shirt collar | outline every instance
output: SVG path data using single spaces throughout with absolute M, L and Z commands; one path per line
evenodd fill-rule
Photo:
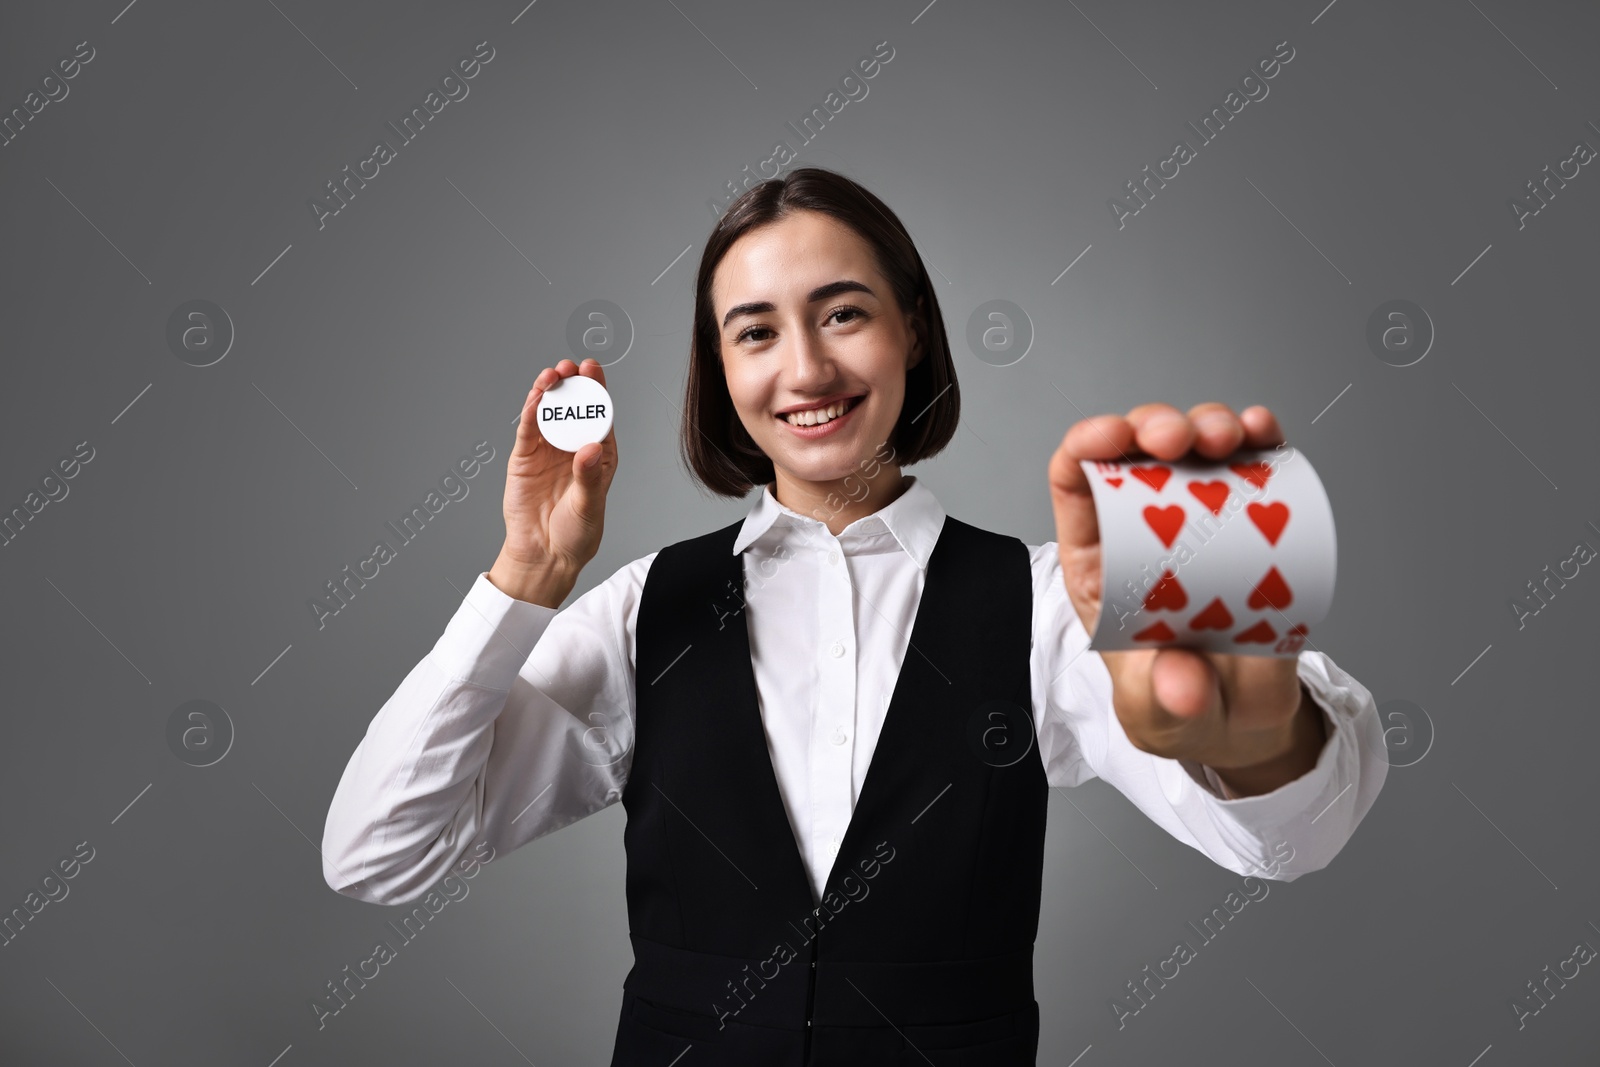
M 934 494 L 914 476 L 906 475 L 907 486 L 896 499 L 874 512 L 852 522 L 838 534 L 841 541 L 852 540 L 854 535 L 869 535 L 887 530 L 903 550 L 924 570 L 939 536 L 946 514 Z M 759 499 L 747 515 L 734 542 L 732 551 L 736 556 L 775 527 L 782 529 L 808 525 L 826 531 L 825 524 L 815 518 L 802 515 L 781 504 L 773 494 L 774 482 L 762 488 Z

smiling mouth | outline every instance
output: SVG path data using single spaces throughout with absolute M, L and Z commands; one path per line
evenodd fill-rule
M 775 416 L 794 426 L 806 426 L 821 425 L 834 420 L 853 409 L 863 397 L 857 396 L 819 408 Z

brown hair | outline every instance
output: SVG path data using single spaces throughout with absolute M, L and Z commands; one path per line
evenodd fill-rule
M 871 247 L 878 269 L 888 281 L 901 312 L 923 305 L 917 313 L 925 353 L 907 373 L 903 405 L 889 443 L 902 467 L 937 454 L 954 436 L 959 416 L 959 389 L 938 299 L 923 262 L 903 224 L 879 198 L 848 177 L 822 168 L 806 167 L 751 187 L 730 205 L 713 228 L 701 258 L 696 281 L 694 318 L 679 447 L 694 479 L 714 493 L 737 498 L 775 478 L 774 466 L 745 430 L 732 403 L 720 362 L 720 338 L 711 291 L 713 273 L 731 245 L 748 231 L 803 209 L 824 213 L 851 227 Z

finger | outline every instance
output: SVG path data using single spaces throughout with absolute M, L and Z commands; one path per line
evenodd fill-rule
M 1245 428 L 1239 417 L 1226 405 L 1219 402 L 1204 402 L 1189 409 L 1188 418 L 1195 429 L 1196 437 L 1193 447 L 1196 452 L 1209 459 L 1222 459 L 1237 451 L 1245 439 Z
M 536 376 L 533 385 L 536 402 L 544 393 L 558 385 L 562 378 L 558 366 L 543 368 Z
M 1079 422 L 1070 427 L 1050 460 L 1047 473 L 1056 521 L 1058 544 L 1071 549 L 1091 547 L 1098 544 L 1098 523 L 1089 482 L 1080 464 L 1080 460 L 1127 459 L 1127 450 L 1132 447 L 1133 428 L 1119 415 L 1100 415 Z
M 1286 440 L 1283 431 L 1274 414 L 1263 405 L 1254 405 L 1241 412 L 1240 416 L 1245 432 L 1244 445 L 1250 448 L 1268 448 L 1277 446 Z
M 557 385 L 564 377 L 576 372 L 578 367 L 569 360 L 561 360 L 556 366 L 543 368 L 536 376 L 532 387 L 525 401 L 518 426 L 518 434 L 512 453 L 525 455 L 532 452 L 544 439 L 537 426 L 536 409 L 545 392 Z M 572 368 L 571 372 L 563 373 L 562 364 Z
M 1150 403 L 1137 406 L 1128 413 L 1127 420 L 1134 429 L 1137 447 L 1151 456 L 1166 460 L 1176 460 L 1188 452 L 1194 440 L 1194 427 L 1186 416 L 1171 405 L 1163 403 Z
M 523 456 L 530 454 L 539 446 L 543 439 L 537 425 L 536 410 L 545 388 L 551 383 L 547 377 L 552 372 L 547 368 L 537 375 L 533 386 L 525 398 L 518 424 L 516 437 L 511 454 Z
M 580 369 L 571 359 L 563 359 L 553 366 L 542 369 L 536 377 L 534 383 L 533 398 L 535 405 L 543 394 L 556 386 L 565 378 L 579 373 Z
M 536 378 L 534 384 L 540 398 L 546 392 L 558 386 L 563 379 L 579 372 L 577 366 L 571 359 L 563 359 L 553 366 L 547 367 L 540 371 Z
M 561 378 L 569 377 L 579 372 L 579 368 L 577 364 L 569 358 L 565 358 L 557 362 L 554 368 Z
M 1070 427 L 1062 442 L 1062 447 L 1066 449 L 1074 460 L 1131 460 L 1130 452 L 1135 449 L 1133 428 L 1123 416 L 1114 414 L 1101 414 L 1080 421 Z

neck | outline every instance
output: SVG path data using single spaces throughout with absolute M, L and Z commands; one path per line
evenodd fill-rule
M 780 469 L 776 471 L 774 494 L 779 503 L 799 514 L 818 519 L 836 536 L 850 523 L 879 510 L 899 497 L 910 484 L 898 465 L 880 464 L 872 478 L 859 474 L 852 474 L 834 481 L 814 482 L 792 478 Z

